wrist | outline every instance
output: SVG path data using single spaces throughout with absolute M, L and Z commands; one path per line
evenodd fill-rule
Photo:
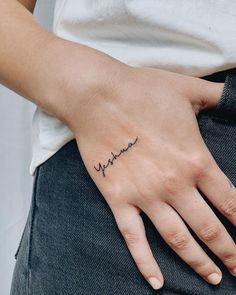
M 106 54 L 92 48 L 76 43 L 59 38 L 55 38 L 55 41 L 51 43 L 50 48 L 44 58 L 44 65 L 41 64 L 42 71 L 40 71 L 41 78 L 39 80 L 42 85 L 43 93 L 42 95 L 45 99 L 41 106 L 45 110 L 51 113 L 75 130 L 73 119 L 74 117 L 78 118 L 86 114 L 88 104 L 98 104 L 102 101 L 116 97 L 120 87 L 125 79 L 126 73 L 130 67 Z M 76 109 L 76 115 L 74 105 L 79 105 L 80 107 Z M 79 124 L 78 119 L 75 124 Z

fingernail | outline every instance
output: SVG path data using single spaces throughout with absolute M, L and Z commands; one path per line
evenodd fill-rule
M 155 289 L 156 290 L 161 288 L 162 286 L 162 285 L 159 280 L 155 277 L 150 277 L 148 280 L 153 289 Z
M 231 274 L 236 277 L 236 268 L 235 268 L 229 272 L 231 273 Z
M 222 277 L 217 273 L 214 273 L 210 274 L 207 278 L 207 279 L 209 282 L 210 283 L 214 285 L 216 285 L 220 283 Z

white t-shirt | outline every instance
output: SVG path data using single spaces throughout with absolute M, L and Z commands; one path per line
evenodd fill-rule
M 236 67 L 236 1 L 228 0 L 221 1 L 217 0 L 108 0 L 57 0 L 55 5 L 53 30 L 55 34 L 63 38 L 89 46 L 104 52 L 125 63 L 134 66 L 149 66 L 198 77 L 222 70 Z M 37 108 L 33 118 L 33 155 L 30 167 L 30 174 L 33 175 L 37 166 L 45 161 L 58 151 L 61 147 L 74 137 L 71 131 L 57 119 Z

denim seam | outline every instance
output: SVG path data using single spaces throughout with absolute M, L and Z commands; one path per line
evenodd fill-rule
M 18 245 L 17 249 L 14 256 L 15 260 L 17 260 L 19 252 L 20 251 L 24 236 L 25 236 L 25 234 L 27 226 L 27 221 L 26 219 L 26 223 L 24 227 L 23 231 L 21 235 L 20 241 Z
M 38 184 L 38 178 L 39 174 L 40 166 L 37 168 L 37 172 L 35 176 L 34 186 L 33 190 L 32 201 L 31 207 L 32 205 L 32 210 L 30 218 L 29 229 L 29 236 L 28 241 L 29 245 L 28 247 L 27 264 L 27 270 L 26 287 L 26 291 L 27 295 L 33 295 L 29 293 L 30 281 L 30 261 L 32 246 L 32 245 L 33 225 L 35 213 L 35 201 Z

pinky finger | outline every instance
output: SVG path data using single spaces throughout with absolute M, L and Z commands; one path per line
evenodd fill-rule
M 127 206 L 114 210 L 112 210 L 118 227 L 121 233 L 124 238 L 130 252 L 139 270 L 143 276 L 149 283 L 153 289 L 159 289 L 163 286 L 164 280 L 162 274 L 158 265 L 152 253 L 149 243 L 148 243 L 142 218 L 141 218 L 140 214 L 140 210 L 135 207 L 131 205 L 125 205 Z

